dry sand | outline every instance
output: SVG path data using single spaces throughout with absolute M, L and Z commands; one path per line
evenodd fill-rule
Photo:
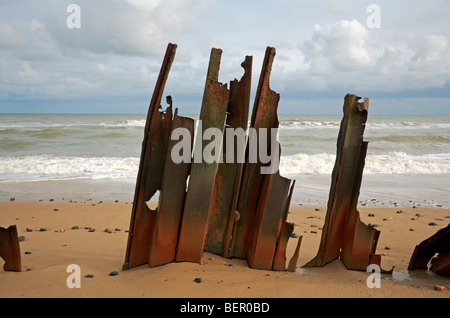
M 395 266 L 393 274 L 382 274 L 381 288 L 368 288 L 366 283 L 369 273 L 347 270 L 339 259 L 321 268 L 304 268 L 300 267 L 316 255 L 325 214 L 325 207 L 305 206 L 290 208 L 289 220 L 295 224 L 295 233 L 303 236 L 297 272 L 280 272 L 250 269 L 244 260 L 228 259 L 205 253 L 201 264 L 184 262 L 167 264 L 153 269 L 145 265 L 122 272 L 127 242 L 132 203 L 109 201 L 101 202 L 89 200 L 61 198 L 51 201 L 47 198 L 41 201 L 3 200 L 0 204 L 0 226 L 5 227 L 16 223 L 19 236 L 25 236 L 25 240 L 20 243 L 23 271 L 19 273 L 0 271 L 0 298 L 102 297 L 199 298 L 295 298 L 314 297 L 365 298 L 369 297 L 392 298 L 450 298 L 450 278 L 425 271 L 406 271 L 409 261 L 415 246 L 449 223 L 450 210 L 439 208 L 359 208 L 362 222 L 376 224 L 381 232 L 376 253 L 382 254 L 381 268 L 387 270 Z M 78 264 L 81 270 L 81 288 L 68 288 L 66 282 L 71 272 L 66 272 L 69 264 Z M 288 248 L 288 262 L 296 247 L 297 239 L 291 237 Z M 434 284 L 448 287 L 445 291 L 434 291 Z M 202 283 L 195 283 L 194 278 L 203 278 Z M 110 271 L 117 271 L 120 275 L 110 276 Z M 121 229 L 111 233 L 104 232 L 108 229 Z M 95 232 L 90 232 L 85 227 L 95 228 Z M 435 222 L 437 226 L 429 226 L 429 222 Z M 78 230 L 73 230 L 72 226 L 79 226 Z M 94 275 L 90 279 L 85 275 Z M 27 227 L 33 232 L 26 232 Z M 4 261 L 0 259 L 0 267 Z

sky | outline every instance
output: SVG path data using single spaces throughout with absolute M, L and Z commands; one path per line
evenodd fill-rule
M 280 94 L 278 114 L 341 114 L 344 97 L 348 93 L 369 98 L 369 113 L 392 115 L 450 115 L 450 0 L 369 0 L 194 0 L 52 0 L 44 1 L 22 0 L 0 0 L 0 113 L 146 113 L 168 42 L 177 44 L 177 50 L 164 93 L 171 96 L 180 114 L 199 114 L 211 48 L 223 49 L 219 78 L 219 82 L 226 83 L 243 75 L 241 64 L 247 54 L 253 56 L 252 89 L 252 105 L 266 46 L 276 47 L 276 53 L 270 80 L 271 89 Z

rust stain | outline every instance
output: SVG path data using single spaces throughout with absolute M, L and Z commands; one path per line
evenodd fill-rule
M 3 267 L 4 271 L 10 271 L 21 272 L 21 261 L 20 248 L 16 225 L 11 225 L 6 229 L 0 226 L 0 256 L 5 262 Z

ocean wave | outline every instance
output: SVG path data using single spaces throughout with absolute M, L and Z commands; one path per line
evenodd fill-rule
M 403 152 L 391 152 L 391 153 L 379 155 L 367 155 L 364 171 L 365 174 L 437 174 L 450 173 L 450 153 L 437 154 L 415 155 L 410 155 Z M 307 174 L 331 174 L 335 161 L 335 155 L 327 154 L 317 154 L 313 155 L 301 154 L 296 155 L 281 157 L 280 166 L 280 172 L 290 175 Z
M 139 158 L 128 157 L 124 158 L 98 157 L 91 158 L 89 157 L 75 157 L 61 156 L 40 155 L 36 156 L 12 157 L 0 157 L 0 182 L 17 181 L 33 181 L 52 180 L 75 179 L 103 179 L 132 178 L 136 178 L 139 162 Z
M 128 179 L 136 177 L 139 165 L 139 158 L 133 157 L 120 158 L 116 157 L 79 157 L 43 155 L 35 156 L 13 157 L 0 157 L 0 182 L 35 181 L 73 179 Z M 450 173 L 450 153 L 419 155 L 411 155 L 401 152 L 394 152 L 383 155 L 367 155 L 364 174 L 446 174 Z M 335 155 L 323 153 L 314 155 L 298 154 L 290 156 L 282 156 L 280 163 L 280 173 L 287 175 L 316 174 L 331 174 L 335 163 Z

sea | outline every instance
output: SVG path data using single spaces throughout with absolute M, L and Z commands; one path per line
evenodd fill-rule
M 143 138 L 146 114 L 135 114 L 0 114 L 0 198 L 48 198 L 52 196 L 69 197 L 94 197 L 110 199 L 133 200 Z M 359 200 L 361 206 L 419 206 L 450 208 L 450 116 L 378 116 L 369 114 L 363 139 L 369 142 Z M 279 115 L 279 139 L 281 146 L 280 174 L 296 181 L 291 203 L 297 205 L 323 205 L 327 202 L 336 153 L 336 143 L 342 115 Z M 196 115 L 184 115 L 196 119 Z

